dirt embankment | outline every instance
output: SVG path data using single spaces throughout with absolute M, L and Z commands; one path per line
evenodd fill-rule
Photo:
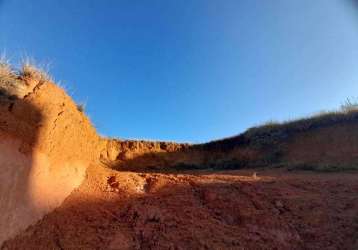
M 47 81 L 45 82 L 38 79 L 14 77 L 17 86 L 22 86 L 21 93 L 11 94 L 2 89 L 0 97 L 0 180 L 0 243 L 6 239 L 14 235 L 36 221 L 56 207 L 84 180 L 86 170 L 89 164 L 98 161 L 98 138 L 95 130 L 86 117 L 78 111 L 75 104 L 65 92 L 53 83 Z
M 270 166 L 283 166 L 292 169 L 307 169 L 327 171 L 346 170 L 354 170 L 358 164 L 358 132 L 358 113 L 355 113 L 352 121 L 338 120 L 331 124 L 289 133 L 287 130 L 280 131 L 279 135 L 270 132 L 251 135 L 243 134 L 236 137 L 204 144 L 181 144 L 166 142 L 134 141 L 124 141 L 112 139 L 102 139 L 101 161 L 111 168 L 119 170 L 142 171 L 169 171 L 201 169 L 237 169 Z
M 175 154 L 189 150 L 190 146 L 189 144 L 183 144 L 172 142 L 156 142 L 140 140 L 123 140 L 102 138 L 101 140 L 100 161 L 111 168 L 127 168 L 131 167 L 140 169 L 141 167 L 150 168 L 172 166 L 176 163 L 179 157 Z M 175 155 L 175 157 L 171 157 L 171 155 Z

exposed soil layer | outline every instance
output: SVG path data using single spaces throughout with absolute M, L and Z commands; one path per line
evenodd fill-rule
M 3 249 L 353 249 L 358 249 L 358 173 L 330 173 L 320 174 L 309 172 L 290 172 L 283 170 L 258 170 L 255 176 L 252 171 L 210 172 L 198 171 L 175 174 L 119 172 L 107 168 L 93 165 L 89 168 L 87 177 L 80 187 L 71 194 L 60 207 L 47 215 L 43 219 L 3 245 Z
M 90 163 L 98 161 L 99 156 L 97 147 L 99 139 L 95 130 L 85 115 L 77 110 L 76 105 L 68 95 L 60 88 L 51 82 L 44 82 L 28 79 L 22 79 L 21 83 L 25 86 L 21 96 L 0 95 L 0 226 L 0 243 L 19 232 L 40 219 L 47 213 L 60 205 L 67 196 L 71 193 L 74 188 L 79 186 L 85 178 L 86 170 Z
M 271 131 L 257 132 L 252 135 L 247 133 L 220 141 L 216 141 L 204 144 L 181 144 L 169 142 L 131 141 L 101 138 L 101 161 L 111 168 L 119 170 L 140 172 L 151 171 L 209 169 L 226 170 L 261 167 L 266 166 L 281 166 L 293 169 L 312 169 L 328 171 L 358 170 L 358 111 L 343 115 L 336 115 L 341 117 L 330 120 L 330 124 L 313 123 L 312 128 L 307 130 L 305 125 L 299 130 L 291 131 L 287 129 L 275 128 L 280 131 Z

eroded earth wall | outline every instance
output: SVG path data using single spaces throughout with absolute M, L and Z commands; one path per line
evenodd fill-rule
M 24 95 L 7 95 L 3 93 L 0 97 L 0 212 L 0 244 L 20 231 L 38 220 L 47 213 L 59 205 L 84 179 L 87 166 L 98 159 L 98 138 L 95 130 L 89 121 L 82 113 L 78 111 L 76 105 L 64 91 L 53 83 L 22 79 L 23 84 L 29 88 Z

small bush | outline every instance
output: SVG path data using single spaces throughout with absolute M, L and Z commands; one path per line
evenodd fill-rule
M 81 104 L 77 104 L 77 110 L 81 112 L 82 114 L 85 110 L 85 106 L 87 106 L 83 103 L 79 103 Z
M 341 109 L 342 112 L 348 113 L 354 111 L 358 111 L 358 100 L 354 100 L 353 98 L 347 98 L 342 104 L 340 109 Z

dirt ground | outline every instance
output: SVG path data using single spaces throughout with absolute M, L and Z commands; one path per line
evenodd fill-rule
M 200 171 L 180 173 L 147 173 L 119 172 L 99 166 L 91 166 L 88 170 L 87 177 L 83 184 L 70 195 L 61 206 L 46 216 L 40 221 L 3 245 L 2 249 L 353 249 L 358 249 L 358 173 L 334 173 L 290 172 L 286 170 L 255 170 L 218 172 Z

